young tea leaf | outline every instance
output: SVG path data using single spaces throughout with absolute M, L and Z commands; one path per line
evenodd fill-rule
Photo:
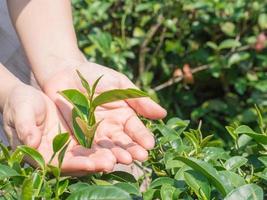
M 227 131 L 231 136 L 234 140 L 235 142 L 237 140 L 238 136 L 239 135 L 235 133 L 235 128 L 234 128 L 230 126 L 227 126 L 225 127 Z
M 99 95 L 93 100 L 92 105 L 95 108 L 103 104 L 115 101 L 128 99 L 133 98 L 145 97 L 149 97 L 150 96 L 146 93 L 136 89 L 130 88 L 128 89 L 117 89 L 111 90 L 104 92 Z
M 83 132 L 78 124 L 76 120 L 77 117 L 80 117 L 76 108 L 73 108 L 72 112 L 72 116 L 73 132 L 75 137 L 79 144 L 85 147 L 87 147 L 87 144 L 85 136 Z
M 92 136 L 88 142 L 89 142 L 89 147 L 91 147 L 96 133 L 96 131 L 99 125 L 102 121 L 103 120 L 99 121 L 89 128 L 89 134 Z
M 70 143 L 70 140 L 69 140 L 62 149 L 59 153 L 58 158 L 58 163 L 60 169 L 63 162 L 65 155 L 67 149 Z
M 67 89 L 69 90 L 64 90 L 58 93 L 60 94 L 74 106 L 75 109 L 76 107 L 78 115 L 81 117 L 86 120 L 89 113 L 89 106 L 88 101 L 85 95 L 83 94 L 79 91 L 75 89 Z
M 92 96 L 91 95 L 91 89 L 89 84 L 85 78 L 83 76 L 77 69 L 76 71 L 80 79 L 83 86 L 87 92 L 88 97 Z
M 81 119 L 82 118 L 77 117 L 76 120 L 77 123 L 81 129 L 85 136 L 87 144 L 87 148 L 88 147 L 90 148 L 92 144 L 98 125 L 102 122 L 100 121 L 98 122 L 93 125 L 94 126 L 89 127 L 86 122 Z
M 69 138 L 69 133 L 62 133 L 57 135 L 56 135 L 54 139 L 53 140 L 53 152 L 56 153 L 65 145 Z
M 44 171 L 45 168 L 45 162 L 42 155 L 37 151 L 34 149 L 24 145 L 20 146 L 18 146 L 17 149 L 34 160 Z
M 87 139 L 89 138 L 90 140 L 93 136 L 89 130 L 89 127 L 86 122 L 79 117 L 75 117 L 77 118 L 75 119 L 77 123 L 82 131 L 86 138 Z
M 90 98 L 90 102 L 91 102 L 95 93 L 96 88 L 100 80 L 103 76 L 102 74 L 94 83 L 92 87 L 92 93 Z

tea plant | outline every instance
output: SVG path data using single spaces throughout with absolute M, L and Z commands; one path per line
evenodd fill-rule
M 106 174 L 97 173 L 78 178 L 61 175 L 60 168 L 69 139 L 68 133 L 60 133 L 53 139 L 53 155 L 51 160 L 57 157 L 59 166 L 51 166 L 50 161 L 47 165 L 37 151 L 26 146 L 20 146 L 13 152 L 1 144 L 0 159 L 0 199 L 65 199 L 69 200 L 88 199 L 139 199 L 150 200 L 159 199 L 166 200 L 187 199 L 214 200 L 218 199 L 231 200 L 261 200 L 266 199 L 267 183 L 267 155 L 266 151 L 267 141 L 266 126 L 257 107 L 259 130 L 252 130 L 249 126 L 237 124 L 225 127 L 232 138 L 232 145 L 226 145 L 223 140 L 214 138 L 213 134 L 206 134 L 201 131 L 202 123 L 195 129 L 188 128 L 190 121 L 177 118 L 172 118 L 165 123 L 161 121 L 154 123 L 146 120 L 146 125 L 154 132 L 157 143 L 155 148 L 150 151 L 149 158 L 143 165 L 135 165 L 145 172 L 137 181 L 130 173 L 118 171 Z M 22 161 L 25 155 L 34 160 L 37 167 L 33 168 Z M 145 181 L 147 185 L 144 192 L 140 191 L 140 186 Z
M 98 84 L 102 77 L 102 76 L 97 79 L 91 87 L 87 81 L 78 70 L 77 73 L 81 81 L 82 85 L 86 91 L 86 94 L 81 93 L 80 91 L 75 89 L 71 89 L 65 90 L 60 92 L 61 95 L 73 105 L 72 116 L 72 120 L 73 124 L 74 134 L 78 142 L 85 147 L 90 148 L 92 144 L 96 130 L 101 121 L 96 122 L 95 117 L 95 111 L 98 106 L 115 101 L 129 99 L 129 98 L 148 97 L 148 94 L 139 90 L 131 88 L 125 89 L 115 89 L 103 92 L 94 98 L 95 90 Z

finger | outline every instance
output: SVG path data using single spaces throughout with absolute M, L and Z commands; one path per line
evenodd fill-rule
M 14 121 L 16 132 L 17 130 L 18 137 L 23 143 L 31 147 L 36 148 L 38 147 L 41 141 L 42 134 L 40 130 L 37 126 L 37 120 L 35 116 L 35 112 L 33 108 L 27 104 L 22 104 L 24 105 L 19 106 L 19 110 L 16 110 L 14 117 Z
M 155 143 L 154 138 L 152 134 L 145 126 L 136 115 L 132 115 L 126 122 L 125 125 L 124 130 L 130 137 L 134 141 L 138 144 L 142 146 L 144 148 L 148 150 L 153 148 Z
M 97 140 L 96 143 L 103 148 L 105 148 L 110 149 L 116 158 L 118 163 L 124 164 L 128 164 L 132 163 L 132 157 L 130 153 L 124 149 L 119 146 L 115 145 L 112 141 L 112 140 L 107 137 L 104 137 Z
M 167 116 L 167 111 L 159 105 L 152 100 L 148 98 L 142 97 L 144 98 L 140 98 L 130 99 L 126 100 L 129 105 L 139 114 L 146 118 L 153 119 L 151 120 L 161 119 Z
M 131 155 L 132 159 L 140 161 L 144 161 L 147 159 L 148 155 L 147 151 L 142 147 L 134 142 L 132 140 L 126 133 L 122 132 L 117 132 L 119 133 L 110 134 L 110 138 L 114 144 L 126 150 Z
M 141 98 L 129 99 L 125 101 L 139 114 L 147 118 L 152 119 L 160 119 L 164 118 L 167 114 L 167 111 L 158 104 L 149 98 L 145 97 L 143 98 Z M 120 84 L 121 86 L 121 88 L 138 88 L 127 78 L 122 78 L 122 80 Z
M 76 171 L 78 170 L 92 172 L 109 171 L 113 171 L 112 170 L 116 162 L 116 159 L 112 153 L 112 152 L 106 149 L 101 148 L 97 146 L 95 148 L 89 149 L 86 148 L 81 146 L 82 145 L 78 145 L 72 149 L 70 153 L 71 153 L 70 159 L 65 159 L 65 164 L 63 160 L 64 169 L 67 171 Z M 79 164 L 77 164 L 83 162 L 82 161 L 85 163 L 79 166 Z M 73 163 L 73 161 L 77 161 L 78 163 Z

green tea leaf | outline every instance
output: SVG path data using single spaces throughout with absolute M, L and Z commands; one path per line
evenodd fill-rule
M 207 177 L 211 182 L 221 193 L 224 196 L 228 193 L 227 188 L 224 187 L 224 183 L 220 180 L 220 177 L 216 169 L 214 168 L 209 164 L 203 161 L 199 160 L 195 158 L 190 158 L 182 157 L 178 156 L 180 157 L 176 157 L 176 159 L 182 161 L 189 166 L 195 170 L 201 173 Z
M 267 27 L 267 14 L 265 13 L 263 13 L 259 15 L 258 22 L 259 26 L 263 29 L 266 29 Z
M 136 89 L 130 88 L 128 89 L 116 89 L 107 91 L 102 93 L 96 97 L 93 101 L 92 106 L 95 108 L 103 104 L 115 101 L 128 99 L 133 98 L 146 97 L 150 96 L 148 94 L 142 91 Z
M 87 81 L 83 76 L 77 69 L 76 71 L 80 79 L 83 86 L 87 92 L 88 97 L 92 96 L 91 95 L 91 91 L 89 83 Z
M 136 183 L 137 181 L 133 175 L 124 171 L 115 171 L 107 174 L 103 174 L 101 178 L 105 180 L 113 180 L 121 182 L 123 182 Z
M 88 101 L 85 95 L 83 94 L 79 91 L 75 89 L 67 89 L 69 90 L 64 90 L 59 92 L 59 94 L 60 94 L 67 100 L 77 109 L 77 114 L 78 112 L 79 116 L 83 118 L 83 119 L 87 119 L 87 117 L 89 113 L 89 106 Z
M 58 167 L 51 165 L 47 165 L 48 170 L 51 172 L 52 172 L 52 173 L 55 177 L 59 177 L 60 175 L 60 169 Z
M 150 189 L 146 190 L 143 194 L 143 199 L 145 200 L 149 200 L 156 199 L 154 197 L 156 192 L 160 190 L 157 189 Z
M 63 162 L 65 155 L 67 149 L 70 143 L 70 139 L 69 142 L 68 141 L 59 153 L 58 158 L 59 167 L 60 169 Z
M 16 172 L 18 171 L 16 171 L 10 167 L 9 166 L 0 164 L 0 180 L 4 180 L 3 179 L 15 176 L 19 176 L 21 175 Z
M 72 111 L 72 117 L 73 133 L 74 135 L 79 144 L 80 144 L 85 147 L 87 147 L 87 144 L 85 136 L 82 129 L 80 127 L 76 120 L 76 118 L 80 117 L 76 108 L 73 108 Z
M 162 185 L 160 191 L 161 200 L 167 200 L 178 199 L 173 197 L 176 190 L 176 188 L 171 185 L 167 184 L 166 185 Z
M 10 157 L 10 156 L 9 152 L 6 146 L 5 147 L 1 141 L 0 142 L 0 149 L 1 149 L 3 154 L 8 161 Z
M 239 135 L 235 133 L 235 128 L 234 128 L 230 126 L 227 126 L 225 127 L 228 132 L 235 141 L 237 140 L 238 136 Z
M 219 48 L 220 50 L 225 49 L 229 49 L 239 47 L 241 46 L 241 43 L 239 41 L 232 39 L 227 39 L 223 41 L 222 41 L 219 46 Z
M 103 76 L 102 74 L 94 83 L 92 87 L 92 93 L 90 98 L 90 102 L 91 102 L 95 93 L 96 88 L 100 80 Z
M 177 187 L 179 186 L 179 182 L 176 180 L 172 178 L 168 177 L 160 177 L 156 179 L 150 184 L 149 188 L 157 188 L 162 186 L 163 185 L 168 184 L 173 186 L 177 186 Z
M 232 171 L 233 171 L 238 168 L 246 164 L 248 160 L 248 159 L 245 158 L 241 156 L 234 156 L 230 158 L 224 163 L 226 164 L 224 164 L 226 169 Z
M 130 200 L 132 199 L 129 193 L 115 186 L 103 186 L 91 185 L 89 186 L 79 190 L 76 193 L 75 191 L 71 193 L 71 195 L 66 199 L 68 200 L 72 200 L 91 199 L 101 199 L 116 200 L 121 199 L 126 200 Z
M 263 200 L 263 192 L 262 188 L 258 186 L 255 184 L 248 184 L 239 187 L 230 192 L 224 199 L 225 200 L 259 200 Z
M 257 159 L 259 160 L 263 163 L 266 168 L 267 166 L 267 156 L 262 156 Z
M 97 179 L 92 177 L 92 181 L 96 184 L 94 185 L 114 185 L 109 182 L 105 180 L 101 179 Z
M 220 180 L 224 183 L 224 187 L 227 188 L 227 191 L 231 191 L 235 188 L 239 187 L 246 184 L 246 182 L 244 178 L 237 174 L 231 171 L 219 171 Z
M 212 139 L 214 135 L 212 134 L 213 135 L 209 135 L 205 137 L 202 141 L 200 145 L 201 145 L 202 149 L 203 148 L 208 145 L 210 140 Z
M 259 134 L 255 132 L 249 127 L 245 125 L 242 125 L 240 126 L 234 131 L 238 134 L 245 134 L 249 136 L 255 140 L 257 142 L 261 144 L 267 145 L 267 136 L 265 135 Z
M 208 200 L 210 199 L 211 187 L 210 187 L 208 179 L 200 173 L 196 171 L 190 170 L 186 171 L 185 170 L 184 177 L 186 182 L 192 189 L 198 197 L 199 199 Z
M 57 135 L 56 135 L 54 139 L 53 140 L 53 152 L 56 153 L 65 145 L 69 138 L 69 133 L 61 133 Z
M 30 178 L 27 178 L 23 181 L 21 193 L 21 199 L 26 200 L 30 200 L 34 199 L 34 191 L 33 186 L 32 177 L 28 177 Z
M 101 122 L 101 121 L 98 122 L 93 125 L 94 126 L 89 127 L 85 121 L 78 117 L 77 116 L 76 121 L 77 123 L 84 134 L 87 142 L 87 146 L 90 148 L 92 144 L 97 128 Z
M 17 149 L 34 160 L 44 171 L 45 168 L 45 162 L 42 156 L 39 152 L 34 149 L 24 145 L 20 146 L 18 146 Z
M 8 159 L 8 163 L 11 167 L 12 166 L 16 163 L 21 163 L 22 160 L 24 155 L 18 148 L 11 154 L 9 161 Z
M 58 191 L 58 196 L 62 195 L 66 190 L 66 188 L 67 188 L 69 184 L 69 180 L 67 178 L 66 180 L 61 181 L 60 180 L 58 189 L 57 193 Z
M 70 185 L 68 188 L 71 193 L 77 192 L 84 189 L 89 187 L 90 185 L 88 183 L 82 182 L 77 182 L 77 183 Z
M 230 36 L 234 36 L 235 34 L 235 24 L 234 24 L 231 22 L 226 22 L 222 24 L 221 23 L 221 27 L 220 25 L 222 31 L 227 35 Z
M 123 190 L 132 195 L 141 196 L 141 194 L 139 190 L 139 186 L 138 188 L 135 184 L 131 183 L 123 182 L 119 182 L 121 183 L 117 183 L 113 185 Z
M 167 123 L 166 122 L 166 126 L 173 130 L 175 130 L 179 136 L 186 128 L 187 128 L 190 122 L 189 120 L 183 120 L 179 118 L 175 118 L 177 117 L 169 119 Z
M 262 134 L 264 134 L 264 124 L 262 115 L 260 110 L 258 106 L 255 104 L 255 109 L 257 113 L 258 118 L 257 122 L 258 120 L 258 124 L 260 128 Z

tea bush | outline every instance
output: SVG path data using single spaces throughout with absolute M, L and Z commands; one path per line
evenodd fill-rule
M 20 146 L 13 152 L 1 144 L 0 165 L 0 199 L 65 199 L 69 200 L 88 199 L 124 199 L 142 199 L 146 200 L 159 199 L 165 200 L 174 199 L 197 199 L 206 200 L 210 199 L 241 200 L 261 200 L 266 199 L 267 179 L 267 158 L 266 154 L 267 144 L 267 131 L 258 108 L 256 109 L 258 113 L 259 133 L 245 125 L 227 126 L 226 128 L 234 144 L 230 149 L 221 147 L 222 141 L 214 138 L 212 134 L 204 137 L 202 132 L 200 123 L 197 129 L 188 129 L 189 121 L 176 118 L 172 118 L 165 123 L 161 121 L 156 123 L 146 122 L 147 127 L 153 131 L 157 139 L 157 145 L 150 153 L 149 158 L 143 166 L 137 163 L 134 164 L 143 170 L 144 174 L 137 180 L 130 173 L 119 171 L 106 174 L 93 174 L 79 178 L 60 175 L 60 167 L 64 157 L 64 153 L 68 145 L 68 133 L 59 133 L 53 141 L 54 154 L 52 158 L 58 157 L 59 166 L 52 166 L 45 163 L 41 155 L 36 151 L 26 146 Z M 35 169 L 22 162 L 24 156 L 31 157 L 39 166 Z M 140 186 L 144 181 L 147 185 L 144 191 L 140 192 Z
M 88 59 L 114 68 L 126 74 L 140 86 L 160 101 L 162 105 L 168 109 L 169 117 L 174 116 L 191 120 L 196 125 L 201 118 L 204 122 L 204 130 L 212 130 L 224 137 L 224 126 L 230 123 L 237 122 L 250 124 L 253 128 L 256 125 L 254 121 L 256 114 L 252 109 L 255 103 L 265 110 L 266 102 L 267 83 L 266 78 L 267 59 L 266 54 L 267 0 L 238 0 L 234 1 L 230 0 L 219 1 L 215 0 L 140 0 L 136 1 L 128 0 L 73 0 L 75 25 L 79 40 L 80 47 Z M 188 69 L 193 73 L 193 77 Z

